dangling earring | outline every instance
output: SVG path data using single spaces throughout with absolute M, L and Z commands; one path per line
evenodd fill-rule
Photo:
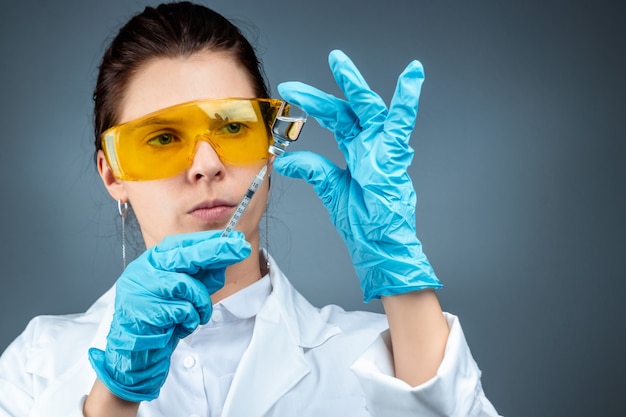
M 267 209 L 266 207 L 265 218 L 265 252 L 264 256 L 265 260 L 266 274 L 270 274 L 269 250 L 269 229 L 268 216 Z
M 122 251 L 123 271 L 126 267 L 126 247 L 125 226 L 125 217 L 128 211 L 129 207 L 127 202 L 122 203 L 121 200 L 118 200 L 118 211 L 121 218 L 122 228 Z
M 268 220 L 269 216 L 269 209 L 270 203 L 268 198 L 266 205 L 264 216 L 265 228 L 265 250 L 263 254 L 264 259 L 265 263 L 265 271 L 263 271 L 263 275 L 267 275 L 270 273 L 269 250 L 269 224 Z M 268 182 L 268 192 L 271 188 L 271 174 L 268 174 L 267 180 Z

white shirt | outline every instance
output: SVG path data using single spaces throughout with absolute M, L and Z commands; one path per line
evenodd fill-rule
M 236 370 L 243 354 L 248 347 L 252 337 L 256 316 L 268 298 L 272 288 L 269 276 L 265 276 L 260 280 L 215 304 L 210 321 L 205 325 L 200 326 L 192 334 L 181 341 L 172 357 L 170 371 L 166 384 L 170 386 L 175 385 L 182 388 L 187 394 L 183 405 L 176 401 L 181 399 L 174 398 L 168 399 L 168 394 L 175 392 L 164 387 L 161 397 L 163 403 L 172 406 L 172 409 L 161 408 L 162 415 L 177 416 L 185 415 L 209 417 L 222 415 L 222 410 Z M 181 415 L 181 406 L 187 413 Z

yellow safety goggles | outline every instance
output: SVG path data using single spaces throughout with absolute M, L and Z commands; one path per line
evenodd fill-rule
M 103 151 L 114 176 L 119 179 L 129 181 L 151 180 L 167 178 L 181 173 L 191 165 L 200 141 L 206 141 L 211 145 L 223 163 L 234 165 L 254 164 L 275 154 L 280 154 L 289 142 L 296 140 L 305 119 L 301 119 L 299 125 L 291 123 L 288 129 L 282 128 L 271 134 L 277 117 L 290 116 L 290 106 L 294 112 L 296 107 L 277 99 L 207 99 L 185 103 L 162 109 L 137 119 L 110 128 L 102 134 Z

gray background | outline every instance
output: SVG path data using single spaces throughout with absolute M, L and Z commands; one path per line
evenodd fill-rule
M 482 369 L 485 392 L 502 414 L 524 416 L 559 416 L 619 415 L 624 385 L 625 275 L 622 267 L 626 250 L 626 224 L 624 120 L 626 9 L 620 1 L 355 1 L 319 0 L 309 2 L 207 1 L 228 17 L 242 20 L 258 47 L 273 87 L 280 81 L 297 79 L 337 93 L 326 63 L 327 52 L 336 47 L 348 52 L 373 87 L 388 101 L 400 71 L 413 57 L 421 60 L 427 70 L 417 127 L 412 140 L 416 153 L 411 172 L 418 193 L 417 232 L 445 288 L 439 293 L 445 309 L 459 315 L 474 355 Z M 4 349 L 34 315 L 81 312 L 87 308 L 120 274 L 120 230 L 115 203 L 105 194 L 92 163 L 91 98 L 98 63 L 107 38 L 146 2 L 122 0 L 4 0 L 0 20 L 0 193 L 2 200 L 0 222 L 0 350 Z M 294 284 L 315 304 L 339 303 L 348 309 L 381 310 L 378 301 L 364 305 L 348 255 L 312 190 L 297 181 L 275 178 L 270 211 L 270 248 Z M 340 161 L 333 138 L 311 121 L 296 148 L 314 150 Z

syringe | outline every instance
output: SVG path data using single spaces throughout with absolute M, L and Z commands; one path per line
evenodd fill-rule
M 224 237 L 228 236 L 238 223 L 242 215 L 249 203 L 251 199 L 254 195 L 263 181 L 265 174 L 267 170 L 267 165 L 264 165 L 260 172 L 256 175 L 238 206 L 230 219 L 220 237 Z

